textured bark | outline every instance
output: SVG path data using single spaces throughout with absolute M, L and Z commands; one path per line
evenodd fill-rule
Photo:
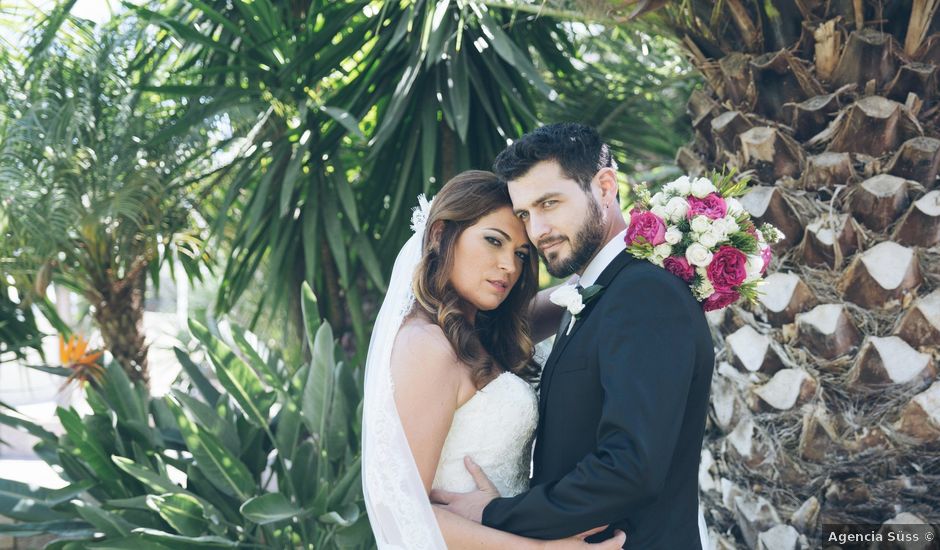
M 802 188 L 807 191 L 817 191 L 827 188 L 831 190 L 837 186 L 851 184 L 856 178 L 856 173 L 849 153 L 825 152 L 808 158 L 801 182 Z
M 925 348 L 929 346 L 940 349 L 940 290 L 936 290 L 930 294 L 918 299 L 901 319 L 895 334 L 912 346 L 918 348 Z
M 784 238 L 774 245 L 775 250 L 784 250 L 794 246 L 799 243 L 803 236 L 803 227 L 795 208 L 791 202 L 785 198 L 779 188 L 758 186 L 753 188 L 741 198 L 742 205 L 755 217 L 757 221 L 771 223 L 784 233 Z
M 750 129 L 738 136 L 743 163 L 746 167 L 755 169 L 758 175 L 762 181 L 775 181 L 785 176 L 797 178 L 801 175 L 803 160 L 802 152 L 798 144 L 790 137 L 774 128 L 765 126 L 758 126 Z
M 88 296 L 94 307 L 94 316 L 101 333 L 106 348 L 124 369 L 130 379 L 147 384 L 149 380 L 148 365 L 148 346 L 145 339 L 143 323 L 146 281 L 146 262 L 138 262 L 123 279 L 109 281 L 98 288 L 100 296 Z
M 785 324 L 792 323 L 799 314 L 814 307 L 818 302 L 812 291 L 800 278 L 797 274 L 779 272 L 768 275 L 764 284 L 764 289 L 759 298 L 760 303 L 767 319 L 773 326 L 781 326 Z
M 902 245 L 915 246 L 927 248 L 937 246 L 940 242 L 940 189 L 928 193 L 913 203 L 901 219 L 893 238 Z
M 841 106 L 836 93 L 814 96 L 802 102 L 785 104 L 786 119 L 794 130 L 794 137 L 799 140 L 807 140 L 825 129 L 838 112 Z
M 809 266 L 837 269 L 841 267 L 845 258 L 851 257 L 860 247 L 860 235 L 854 218 L 845 214 L 831 214 L 827 213 L 812 221 L 806 228 L 806 236 L 800 249 L 803 262 Z
M 940 139 L 929 137 L 916 137 L 903 143 L 886 167 L 886 171 L 890 174 L 917 182 L 929 189 L 936 185 L 937 174 L 940 169 Z
M 843 304 L 823 304 L 804 314 L 797 315 L 796 321 L 797 327 L 797 341 L 808 349 L 814 354 L 829 360 L 845 355 L 857 348 L 862 338 L 861 333 L 849 316 Z
M 882 232 L 904 212 L 909 204 L 908 193 L 908 180 L 887 174 L 880 174 L 862 182 L 853 194 L 850 208 L 855 218 L 874 231 Z
M 833 151 L 862 153 L 873 156 L 878 156 L 892 151 L 904 140 L 919 135 L 917 122 L 902 104 L 890 100 L 879 96 L 869 96 L 858 101 L 847 109 L 833 124 L 833 136 L 828 150 Z
M 935 377 L 937 372 L 932 359 L 929 355 L 917 351 L 900 338 L 892 336 L 884 338 L 872 337 L 863 345 L 858 358 L 848 375 L 848 386 L 857 389 L 876 389 L 885 386 L 929 381 Z
M 940 477 L 940 463 L 921 459 L 921 444 L 937 445 L 940 429 L 934 400 L 924 397 L 928 377 L 935 377 L 940 335 L 939 291 L 940 203 L 940 26 L 935 0 L 878 3 L 873 0 L 795 0 L 791 2 L 705 3 L 693 1 L 669 8 L 690 17 L 669 19 L 681 32 L 692 61 L 706 77 L 706 88 L 690 102 L 695 140 L 677 156 L 685 170 L 751 169 L 752 186 L 741 202 L 757 220 L 776 224 L 788 238 L 774 248 L 776 256 L 759 305 L 709 314 L 720 345 L 706 446 L 721 476 L 720 491 L 702 488 L 715 544 L 744 548 L 789 547 L 794 529 L 809 540 L 797 547 L 816 547 L 819 521 L 876 524 L 891 522 L 899 510 L 924 510 L 936 502 L 925 497 Z M 818 386 L 814 390 L 796 371 L 805 371 Z
M 884 241 L 855 258 L 847 270 L 840 283 L 845 299 L 866 308 L 889 308 L 900 304 L 905 297 L 914 295 L 915 290 L 923 282 L 918 260 L 912 250 L 890 241 Z

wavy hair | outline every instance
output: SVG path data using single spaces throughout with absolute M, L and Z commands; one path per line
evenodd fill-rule
M 477 312 L 474 324 L 465 318 L 462 307 L 463 300 L 450 283 L 450 275 L 454 265 L 456 242 L 465 229 L 475 224 L 480 218 L 501 207 L 512 206 L 506 183 L 493 173 L 484 171 L 464 171 L 448 181 L 434 198 L 425 228 L 422 257 L 415 271 L 413 290 L 416 299 L 412 314 L 422 314 L 442 329 L 460 361 L 470 367 L 473 381 L 478 386 L 504 371 L 510 371 L 531 382 L 538 378 L 539 368 L 533 359 L 534 345 L 529 331 L 528 314 L 529 304 L 538 290 L 536 254 L 530 254 L 522 273 L 504 301 L 494 310 Z M 440 234 L 435 234 L 435 227 L 441 227 Z

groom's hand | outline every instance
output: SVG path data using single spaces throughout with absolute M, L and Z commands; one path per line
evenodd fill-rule
M 493 499 L 500 497 L 499 492 L 480 467 L 469 457 L 465 457 L 464 462 L 467 469 L 473 478 L 477 486 L 477 490 L 469 493 L 455 493 L 439 490 L 432 490 L 430 494 L 431 501 L 441 508 L 475 522 L 481 523 L 483 510 Z

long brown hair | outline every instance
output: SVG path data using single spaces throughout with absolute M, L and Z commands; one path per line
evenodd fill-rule
M 421 259 L 415 273 L 412 287 L 416 298 L 413 313 L 421 314 L 442 328 L 459 360 L 470 367 L 474 382 L 478 387 L 502 371 L 510 371 L 530 381 L 536 380 L 540 371 L 533 359 L 534 346 L 529 331 L 528 306 L 538 289 L 536 254 L 530 254 L 522 273 L 505 300 L 493 311 L 477 311 L 474 324 L 467 320 L 462 312 L 462 300 L 450 283 L 450 275 L 453 268 L 456 242 L 465 229 L 475 224 L 480 218 L 501 207 L 512 206 L 506 183 L 493 173 L 484 171 L 464 171 L 448 181 L 434 198 L 426 225 Z

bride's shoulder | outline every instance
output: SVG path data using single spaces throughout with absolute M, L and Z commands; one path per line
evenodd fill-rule
M 413 360 L 418 358 L 438 363 L 453 364 L 457 362 L 457 356 L 450 342 L 439 325 L 419 317 L 412 317 L 404 321 L 400 328 L 395 341 L 395 351 L 404 353 Z

